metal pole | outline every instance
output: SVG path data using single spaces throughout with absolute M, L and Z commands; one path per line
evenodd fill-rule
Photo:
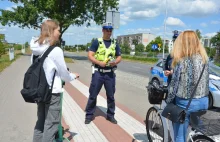
M 166 31 L 166 27 L 167 13 L 167 0 L 165 1 L 166 5 L 166 13 L 164 23 L 164 36 L 162 37 L 164 37 L 163 50 L 163 59 L 164 59 L 165 45 L 165 39 Z
M 80 39 L 77 39 L 77 53 L 78 51 L 78 40 Z
M 114 21 L 113 15 L 114 17 L 114 11 L 112 11 L 112 25 L 114 30 Z M 112 31 L 112 40 L 114 37 L 113 33 L 114 35 L 114 31 L 113 29 Z

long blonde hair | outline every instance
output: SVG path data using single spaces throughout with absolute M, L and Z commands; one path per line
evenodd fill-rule
M 208 61 L 208 57 L 205 49 L 202 45 L 197 35 L 194 31 L 184 31 L 178 36 L 174 43 L 174 45 L 173 49 L 171 53 L 172 58 L 173 56 L 172 67 L 175 67 L 177 63 L 185 57 L 192 57 L 192 55 L 199 54 L 201 55 L 203 62 L 203 63 L 207 63 Z
M 45 42 L 49 42 L 51 46 L 52 45 L 53 45 L 57 43 L 58 42 L 53 36 L 55 28 L 56 30 L 59 26 L 59 23 L 57 21 L 53 20 L 46 20 L 46 21 L 42 23 L 41 27 L 41 31 L 40 36 L 38 40 L 36 42 L 38 41 L 40 43 L 38 44 L 43 44 Z

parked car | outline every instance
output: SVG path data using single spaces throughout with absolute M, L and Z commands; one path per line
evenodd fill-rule
M 215 107 L 219 107 L 220 108 L 220 77 L 219 75 L 215 73 L 210 70 L 209 73 L 209 108 Z M 164 66 L 163 60 L 160 59 L 154 66 L 150 68 L 151 75 L 149 79 L 149 81 L 152 81 L 158 84 L 159 85 L 167 86 L 167 76 L 165 76 L 163 69 L 163 64 Z

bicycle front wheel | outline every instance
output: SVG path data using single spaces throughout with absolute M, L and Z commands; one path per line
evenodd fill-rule
M 146 129 L 147 135 L 149 142 L 164 142 L 164 129 L 163 124 L 161 118 L 161 116 L 157 113 L 157 109 L 153 107 L 151 107 L 148 111 L 146 117 Z
M 215 141 L 208 137 L 204 135 L 196 135 L 195 137 L 194 135 L 192 139 L 193 141 L 190 140 L 189 142 L 215 142 Z

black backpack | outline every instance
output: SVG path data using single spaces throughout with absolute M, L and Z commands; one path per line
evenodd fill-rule
M 23 88 L 21 91 L 21 93 L 25 101 L 25 102 L 34 103 L 46 103 L 50 101 L 52 95 L 52 91 L 56 70 L 54 74 L 52 84 L 50 89 L 48 82 L 47 84 L 47 81 L 46 76 L 44 71 L 43 66 L 44 61 L 48 55 L 55 47 L 56 46 L 52 46 L 48 48 L 42 56 L 43 57 L 39 58 L 33 59 L 33 62 L 31 66 L 30 66 L 25 74 L 23 84 Z

